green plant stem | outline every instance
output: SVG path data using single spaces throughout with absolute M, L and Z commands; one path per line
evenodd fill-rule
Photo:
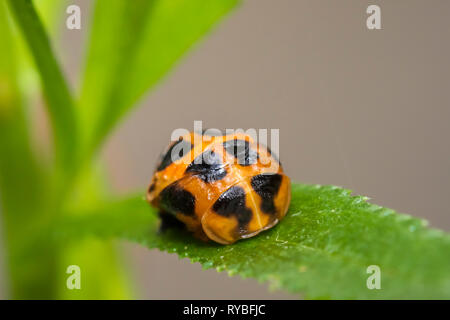
M 29 238 L 34 232 L 34 227 L 40 223 L 48 223 L 48 212 L 45 208 L 48 193 L 46 176 L 40 162 L 31 145 L 29 127 L 25 105 L 18 78 L 19 61 L 17 43 L 13 36 L 5 1 L 0 0 L 0 148 L 0 208 L 4 230 L 6 266 L 8 270 L 10 291 L 6 294 L 11 298 L 48 298 L 53 296 L 54 283 L 52 275 L 55 269 L 55 259 L 54 244 L 47 242 L 45 247 L 36 246 Z
M 43 25 L 37 14 L 31 0 L 8 0 L 9 5 L 17 23 L 20 28 L 29 47 L 40 75 L 46 102 L 47 109 L 50 116 L 55 144 L 55 158 L 58 171 L 64 175 L 67 175 L 73 172 L 78 160 L 78 130 L 75 106 L 68 86 L 59 66 L 56 58 L 51 47 L 50 42 Z
M 74 104 L 69 89 L 52 51 L 48 37 L 31 1 L 8 0 L 9 8 L 23 34 L 39 72 L 47 104 L 47 108 L 53 128 L 56 170 L 47 173 L 42 181 L 35 181 L 32 175 L 26 175 L 33 168 L 25 162 L 23 148 L 28 146 L 21 138 L 25 138 L 27 123 L 16 129 L 15 124 L 26 119 L 17 112 L 8 117 L 0 117 L 0 134 L 0 152 L 8 156 L 0 158 L 0 183 L 2 199 L 2 214 L 4 218 L 8 266 L 10 278 L 11 298 L 18 299 L 35 299 L 84 298 L 101 299 L 130 298 L 130 291 L 126 283 L 121 261 L 117 256 L 116 247 L 111 244 L 86 242 L 77 242 L 67 246 L 60 246 L 48 241 L 33 241 L 36 235 L 41 234 L 44 225 L 48 225 L 55 217 L 63 214 L 63 207 L 70 206 L 74 190 L 80 182 L 89 173 L 82 173 L 90 166 L 81 164 L 81 155 L 79 151 L 79 137 Z M 67 265 L 78 263 L 89 278 L 89 284 L 80 292 L 69 291 L 65 286 Z M 19 110 L 20 103 L 9 103 L 3 108 L 7 110 Z M 47 200 L 44 207 L 41 203 L 43 198 L 42 193 Z M 16 49 L 11 45 L 6 48 L 12 52 Z M 16 79 L 8 75 L 8 83 Z M 0 0 L 2 9 L 6 1 Z M 24 129 L 24 134 L 17 129 Z M 7 59 L 11 64 L 13 59 Z

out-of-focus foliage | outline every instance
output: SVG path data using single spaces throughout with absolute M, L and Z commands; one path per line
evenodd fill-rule
M 214 268 L 220 271 L 226 271 L 231 275 L 255 278 L 262 282 L 268 282 L 274 289 L 284 289 L 310 298 L 335 299 L 450 299 L 450 236 L 440 231 L 426 227 L 426 222 L 367 202 L 366 198 L 359 196 L 351 196 L 351 191 L 332 186 L 302 185 L 293 185 L 291 206 L 286 216 L 277 226 L 254 237 L 226 246 L 198 241 L 184 230 L 176 229 L 158 233 L 159 224 L 156 212 L 149 207 L 141 195 L 107 204 L 92 211 L 82 219 L 59 220 L 52 232 L 54 241 L 63 242 L 85 236 L 126 239 L 150 248 L 157 248 L 200 263 L 205 268 Z M 367 267 L 375 264 L 381 269 L 381 290 L 369 290 L 366 283 L 373 270 L 368 275 Z
M 14 15 L 16 21 L 28 45 L 36 66 L 41 77 L 41 82 L 44 95 L 46 99 L 46 104 L 53 128 L 54 134 L 56 162 L 57 169 L 68 174 L 72 172 L 78 160 L 77 153 L 78 148 L 78 128 L 76 123 L 75 106 L 68 87 L 54 55 L 51 46 L 50 41 L 42 23 L 37 14 L 31 1 L 18 0 L 16 1 L 9 1 L 11 11 Z
M 45 186 L 42 170 L 33 152 L 30 140 L 29 124 L 23 99 L 20 90 L 18 75 L 19 65 L 16 54 L 18 45 L 15 41 L 11 20 L 8 16 L 5 2 L 1 0 L 0 5 L 0 141 L 0 189 L 2 217 L 4 227 L 7 267 L 11 270 L 10 275 L 15 295 L 26 297 L 30 294 L 41 292 L 46 295 L 47 290 L 40 281 L 32 281 L 33 272 L 24 272 L 25 266 L 31 270 L 42 267 L 44 277 L 51 268 L 43 252 L 35 259 L 29 259 L 26 253 L 31 251 L 30 246 L 25 240 L 31 226 L 37 224 L 40 216 L 44 219 L 43 211 L 45 200 Z
M 236 4 L 236 0 L 213 0 L 209 1 L 177 0 L 132 1 L 124 0 L 99 0 L 94 2 L 93 24 L 81 98 L 71 92 L 58 61 L 62 54 L 54 53 L 59 47 L 55 38 L 65 26 L 67 1 L 58 0 L 0 0 L 0 203 L 5 237 L 7 266 L 9 272 L 10 296 L 14 298 L 130 298 L 129 280 L 113 243 L 82 241 L 64 245 L 46 241 L 35 241 L 53 220 L 69 213 L 75 216 L 82 214 L 74 209 L 89 207 L 108 195 L 106 178 L 93 151 L 102 143 L 110 129 L 140 97 L 167 72 L 174 63 L 226 13 Z M 52 158 L 44 156 L 32 137 L 33 128 L 32 109 L 39 97 L 39 88 L 41 88 L 53 133 Z M 78 264 L 82 269 L 87 285 L 80 291 L 66 290 L 66 267 L 71 264 Z

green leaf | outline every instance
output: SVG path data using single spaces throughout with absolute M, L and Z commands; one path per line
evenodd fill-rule
M 18 69 L 18 62 L 16 58 L 16 44 L 14 40 L 11 26 L 6 11 L 5 3 L 1 0 L 0 5 L 0 155 L 0 183 L 1 207 L 12 216 L 6 217 L 16 221 L 22 214 L 28 218 L 35 213 L 30 206 L 33 202 L 32 207 L 39 207 L 43 197 L 38 187 L 42 184 L 42 172 L 37 160 L 34 155 L 32 149 L 25 110 L 19 88 Z M 30 201 L 23 201 L 24 192 Z
M 162 234 L 158 233 L 158 220 L 155 213 L 140 196 L 109 204 L 95 210 L 87 217 L 60 221 L 56 226 L 55 238 L 61 244 L 63 239 L 78 238 L 81 234 L 127 239 L 151 248 L 158 248 L 202 264 L 204 268 L 215 268 L 219 271 L 226 271 L 231 275 L 255 278 L 262 282 L 269 282 L 273 287 L 304 295 L 308 298 L 342 298 L 359 299 L 450 298 L 450 236 L 441 231 L 428 228 L 423 220 L 397 213 L 392 210 L 368 203 L 363 196 L 351 196 L 350 191 L 332 186 L 304 185 L 293 185 L 291 206 L 287 215 L 277 226 L 255 237 L 226 246 L 198 241 L 182 230 L 170 230 Z M 375 264 L 381 268 L 381 289 L 369 290 L 366 285 L 368 276 L 367 267 Z
M 160 80 L 181 56 L 225 14 L 237 4 L 238 0 L 173 0 L 169 1 L 157 0 L 111 0 L 96 2 L 89 49 L 81 95 L 82 121 L 85 130 L 84 134 L 88 150 L 95 149 L 124 113 L 132 107 L 143 94 Z
M 54 133 L 56 160 L 58 165 L 58 169 L 62 169 L 68 172 L 77 164 L 78 132 L 78 128 L 76 122 L 75 108 L 71 94 L 51 47 L 46 31 L 30 0 L 8 0 L 9 6 L 17 24 L 21 30 L 31 52 L 40 75 L 44 93 L 47 103 L 47 107 Z

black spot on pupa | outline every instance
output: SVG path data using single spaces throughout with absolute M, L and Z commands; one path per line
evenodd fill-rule
M 255 192 L 261 197 L 262 201 L 261 206 L 261 210 L 266 213 L 272 214 L 276 214 L 276 209 L 274 203 L 274 199 L 278 192 L 281 185 L 282 175 L 276 174 L 263 174 L 254 176 L 251 180 L 251 185 Z
M 179 186 L 175 182 L 162 190 L 160 197 L 160 203 L 162 208 L 168 212 L 175 215 L 179 213 L 186 215 L 193 216 L 195 213 L 195 197 L 188 191 Z
M 234 140 L 230 140 L 223 143 L 224 147 L 228 153 L 234 156 L 237 160 L 238 164 L 245 166 L 251 165 L 256 163 L 259 157 L 258 153 L 254 150 L 250 148 L 250 145 L 248 141 L 235 139 Z
M 184 229 L 185 227 L 184 223 L 179 220 L 173 215 L 167 212 L 161 212 L 160 210 L 159 215 L 160 219 L 161 217 L 161 223 L 159 228 L 159 232 L 163 232 L 169 229 L 176 228 L 180 228 Z
M 161 156 L 161 159 L 159 164 L 157 167 L 157 171 L 161 171 L 168 167 L 171 164 L 176 161 L 180 159 L 185 155 L 191 150 L 193 146 L 191 143 L 180 138 L 179 140 L 170 146 L 166 153 Z
M 156 186 L 154 182 L 149 186 L 148 192 L 150 192 L 154 191 Z
M 186 172 L 188 173 L 192 173 L 197 176 L 205 182 L 210 183 L 224 178 L 227 174 L 227 172 L 223 165 L 219 155 L 212 151 L 206 151 L 195 158 L 193 162 L 187 167 Z
M 233 186 L 224 192 L 216 201 L 212 207 L 214 211 L 220 215 L 227 217 L 231 217 L 234 216 L 237 220 L 239 225 L 239 229 L 242 230 L 246 228 L 252 217 L 252 210 L 246 206 L 245 192 L 243 188 L 237 186 Z

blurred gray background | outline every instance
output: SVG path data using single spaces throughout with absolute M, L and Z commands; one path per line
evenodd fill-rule
M 226 128 L 280 128 L 280 155 L 286 172 L 297 182 L 339 185 L 371 198 L 371 202 L 427 219 L 433 227 L 450 230 L 450 219 L 447 201 L 450 188 L 450 125 L 450 41 L 450 1 L 423 1 L 244 0 L 242 6 L 226 19 L 203 41 L 196 46 L 186 57 L 118 128 L 105 147 L 103 155 L 114 187 L 120 194 L 145 189 L 151 177 L 158 154 L 168 141 L 174 128 L 193 129 L 193 120 L 202 120 L 205 127 Z M 167 254 L 126 243 L 124 250 L 143 298 L 234 299 L 294 298 L 285 292 L 268 292 L 266 285 L 210 270 L 202 271 L 200 266 Z M 90 0 L 70 2 L 81 5 L 83 17 L 83 31 L 63 31 L 62 57 L 64 66 L 76 85 L 86 38 Z M 382 30 L 367 30 L 366 25 L 366 8 L 370 3 L 381 6 Z

